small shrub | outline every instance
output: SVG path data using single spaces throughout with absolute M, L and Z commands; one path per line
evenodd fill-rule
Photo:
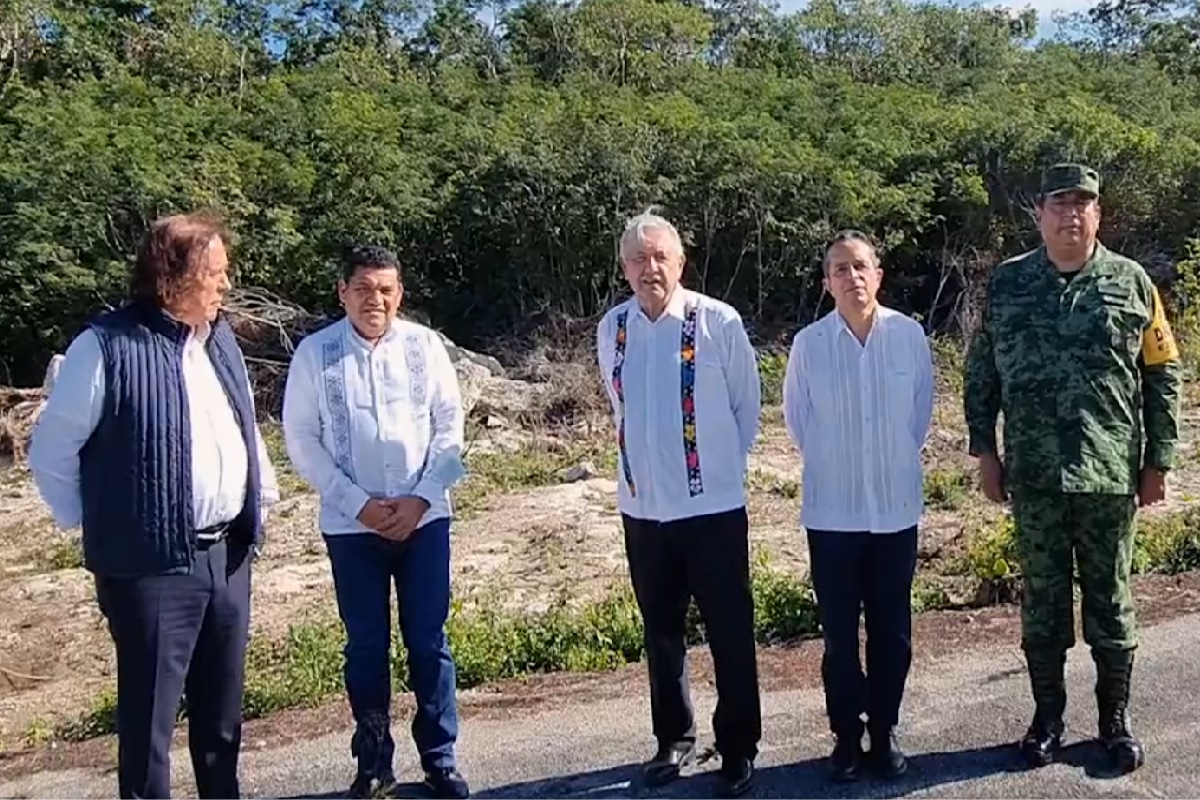
M 1133 573 L 1151 573 L 1176 574 L 1200 568 L 1200 508 L 1193 507 L 1183 511 L 1153 515 L 1138 515 L 1133 560 Z
M 768 351 L 758 351 L 758 368 L 761 385 L 761 401 L 763 406 L 776 406 L 782 403 L 788 353 Z
M 966 558 L 968 573 L 986 581 L 1007 579 L 1019 573 L 1019 556 L 1015 534 L 1015 528 L 1011 515 L 1006 514 L 994 523 L 983 527 L 968 540 Z
M 945 589 L 918 573 L 914 580 L 912 591 L 912 609 L 914 614 L 950 608 L 953 605 L 949 596 Z
M 801 485 L 799 481 L 780 477 L 774 473 L 756 469 L 748 471 L 746 479 L 746 485 L 748 489 L 773 495 L 785 499 L 798 499 L 801 495 Z
M 83 564 L 82 544 L 76 535 L 75 537 L 58 539 L 48 545 L 42 555 L 42 559 L 47 569 L 54 571 L 81 568 Z
M 957 468 L 947 469 L 934 468 L 926 473 L 924 481 L 924 493 L 926 505 L 931 509 L 951 511 L 959 509 L 965 504 L 971 485 L 971 480 L 965 471 Z

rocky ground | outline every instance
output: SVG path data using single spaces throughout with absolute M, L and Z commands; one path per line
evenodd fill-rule
M 493 359 L 455 349 L 454 354 L 471 416 L 469 461 L 474 475 L 458 495 L 460 518 L 455 528 L 453 570 L 456 594 L 467 602 L 497 603 L 515 611 L 538 610 L 561 598 L 579 600 L 601 596 L 613 585 L 627 583 L 615 497 L 610 437 L 591 365 L 536 363 L 522 370 L 505 372 Z M 57 532 L 23 469 L 10 466 L 0 472 L 0 734 L 0 750 L 17 749 L 44 738 L 55 724 L 84 712 L 113 680 L 111 647 L 95 602 L 89 574 L 79 568 L 70 533 Z M 282 635 L 295 622 L 330 618 L 335 610 L 329 568 L 316 528 L 316 499 L 290 471 L 274 434 L 272 438 L 286 498 L 271 513 L 266 550 L 255 575 L 253 625 L 256 635 Z M 946 373 L 927 456 L 928 469 L 949 487 L 929 510 L 921 538 L 922 570 L 930 575 L 945 571 L 972 532 L 993 523 L 1003 510 L 983 504 L 968 480 L 970 475 L 953 373 Z M 775 567 L 802 576 L 807 568 L 807 551 L 798 527 L 800 463 L 785 435 L 778 407 L 766 407 L 762 432 L 750 459 L 752 546 Z M 1191 502 L 1200 478 L 1189 444 L 1184 464 L 1172 486 L 1172 504 Z M 1189 443 L 1195 431 L 1190 417 L 1185 428 Z

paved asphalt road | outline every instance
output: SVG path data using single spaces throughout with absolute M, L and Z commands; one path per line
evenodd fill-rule
M 864 780 L 845 788 L 823 780 L 823 759 L 829 749 L 819 691 L 772 692 L 764 696 L 764 737 L 753 797 L 886 797 L 893 796 L 1023 798 L 1068 797 L 1200 797 L 1200 614 L 1145 629 L 1136 672 L 1133 720 L 1148 749 L 1148 764 L 1134 775 L 1117 778 L 1108 775 L 1100 747 L 1088 738 L 1095 732 L 1093 668 L 1086 649 L 1077 645 L 1070 657 L 1069 743 L 1062 762 L 1035 772 L 1014 771 L 1011 740 L 1023 734 L 1029 711 L 1027 680 L 1015 649 L 972 650 L 934 665 L 923 664 L 910 683 L 901 731 L 903 745 L 910 756 L 909 774 L 895 784 Z M 504 721 L 466 721 L 461 737 L 460 762 L 477 798 L 549 797 L 568 798 L 652 796 L 631 783 L 635 764 L 650 752 L 647 699 L 641 695 L 599 705 L 572 707 Z M 257 797 L 334 797 L 346 787 L 352 770 L 345 733 L 271 750 L 246 753 L 243 791 Z M 74 771 L 38 774 L 0 787 L 2 797 L 50 797 L 113 796 L 116 777 Z M 710 797 L 718 786 L 710 773 L 719 763 L 714 759 L 657 796 Z M 416 760 L 407 739 L 407 723 L 396 725 L 400 779 L 415 779 Z M 176 796 L 194 796 L 186 752 L 175 751 Z M 710 743 L 711 696 L 697 696 L 703 748 Z M 407 796 L 422 796 L 416 787 L 408 786 Z

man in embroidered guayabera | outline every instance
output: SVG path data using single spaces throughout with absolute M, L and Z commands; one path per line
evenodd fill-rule
M 198 214 L 180 214 L 154 221 L 143 240 L 133 268 L 130 302 L 94 317 L 69 347 L 31 440 L 30 467 L 39 490 L 60 528 L 82 527 L 83 566 L 94 574 L 97 600 L 115 647 L 117 678 L 116 718 L 118 795 L 123 798 L 169 798 L 171 794 L 171 744 L 181 700 L 186 694 L 189 748 L 199 798 L 238 798 L 246 646 L 249 634 L 252 563 L 259 550 L 266 507 L 279 499 L 275 474 L 258 428 L 245 360 L 221 307 L 229 286 L 227 236 L 218 221 Z
M 295 351 L 285 390 L 283 422 L 287 451 L 299 475 L 314 486 L 321 498 L 319 525 L 330 557 L 338 609 L 346 631 L 345 684 L 356 727 L 350 745 L 358 767 L 349 795 L 361 798 L 393 790 L 396 785 L 390 711 L 391 590 L 395 584 L 400 628 L 416 707 L 411 729 L 428 788 L 437 797 L 467 798 L 470 790 L 456 766 L 457 715 L 456 672 L 445 630 L 450 604 L 451 519 L 450 490 L 466 473 L 462 461 L 464 417 L 457 377 L 440 335 L 425 326 L 396 318 L 403 294 L 400 264 L 393 253 L 372 245 L 349 250 L 337 289 L 346 317 L 303 339 Z
M 1144 748 L 1132 731 L 1128 707 L 1136 638 L 1134 606 L 1129 584 L 1136 508 L 1163 500 L 1167 472 L 1176 462 L 1182 365 L 1158 291 L 1140 264 L 1106 248 L 1097 238 L 1101 215 L 1098 172 L 1081 164 L 1058 164 L 1046 170 L 1035 208 L 1042 246 L 998 265 L 989 277 L 981 323 L 969 349 L 963 394 L 971 454 L 978 457 L 982 491 L 996 503 L 1010 498 L 1022 577 L 1022 638 L 1035 706 L 1034 718 L 1019 747 L 1025 760 L 1035 767 L 1050 762 L 1061 745 L 1066 694 L 1064 675 L 1065 652 L 1075 644 L 1073 613 L 1073 563 L 1078 563 L 1083 633 L 1095 664 L 1099 736 L 1117 769 L 1127 773 L 1145 762 Z M 1003 457 L 998 448 L 995 425 L 1003 412 Z
M 894 778 L 905 773 L 907 763 L 894 735 L 911 661 L 911 591 L 916 563 L 919 522 L 924 509 L 921 453 L 934 412 L 932 356 L 921 324 L 881 304 L 877 298 L 883 275 L 877 250 L 865 233 L 845 230 L 828 247 L 822 266 L 824 284 L 836 308 L 795 335 L 785 374 L 783 407 L 787 430 L 803 460 L 801 522 L 807 531 L 812 576 L 824 642 L 822 669 L 827 714 L 836 742 L 829 760 L 835 780 L 854 780 L 864 759 L 862 744 L 865 712 L 870 766 L 883 777 Z M 860 612 L 866 617 L 866 673 L 861 666 L 859 641 Z
M 635 296 L 607 311 L 597 327 L 598 365 L 612 405 L 618 448 L 618 501 L 631 580 L 644 623 L 651 692 L 651 717 L 658 750 L 644 768 L 646 785 L 663 786 L 696 758 L 696 731 L 686 672 L 685 619 L 690 599 L 694 597 L 707 632 L 714 663 L 718 701 L 713 723 L 725 789 L 733 796 L 750 788 L 761 729 L 754 630 L 754 611 L 750 584 L 745 480 L 748 455 L 757 434 L 761 400 L 756 357 L 738 313 L 731 306 L 679 285 L 686 257 L 678 231 L 666 219 L 647 213 L 629 221 L 619 244 L 620 263 Z

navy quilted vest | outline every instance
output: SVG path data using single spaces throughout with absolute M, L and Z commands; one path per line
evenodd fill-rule
M 82 535 L 84 566 L 96 574 L 117 577 L 189 572 L 194 564 L 195 542 L 192 508 L 191 436 L 188 409 L 182 373 L 182 355 L 189 329 L 152 305 L 133 303 L 102 315 L 88 324 L 99 339 L 104 361 L 106 392 L 102 416 L 95 431 L 81 451 Z M 260 508 L 261 486 L 253 408 L 243 364 L 232 329 L 223 317 L 219 317 L 205 346 L 233 408 L 246 446 L 249 466 L 246 503 L 231 529 L 230 537 L 255 544 L 261 540 Z

